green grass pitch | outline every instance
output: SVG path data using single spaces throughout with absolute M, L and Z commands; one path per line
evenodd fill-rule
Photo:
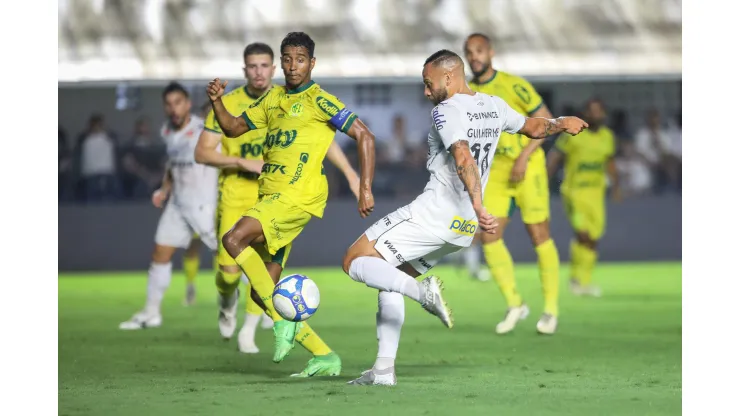
M 447 265 L 434 270 L 445 282 L 447 299 L 455 314 L 456 326 L 450 331 L 412 302 L 406 301 L 406 320 L 397 362 L 397 387 L 349 386 L 344 383 L 373 364 L 376 352 L 375 316 L 377 297 L 374 291 L 350 280 L 338 268 L 291 270 L 312 276 L 322 290 L 322 303 L 318 313 L 309 322 L 344 360 L 343 374 L 338 378 L 298 380 L 286 377 L 301 370 L 310 357 L 299 345 L 282 364 L 271 363 L 272 345 L 271 331 L 259 330 L 257 342 L 262 351 L 256 355 L 239 354 L 235 338 L 224 342 L 219 336 L 212 274 L 204 270 L 198 278 L 198 305 L 188 308 L 181 306 L 185 283 L 181 273 L 176 273 L 163 305 L 164 327 L 128 333 L 116 327 L 144 304 L 145 273 L 109 274 L 59 274 L 59 415 L 302 415 L 677 415 L 681 413 L 681 263 L 599 264 L 595 277 L 606 295 L 600 299 L 574 298 L 567 290 L 567 267 L 562 269 L 560 326 L 556 336 L 537 336 L 534 326 L 543 307 L 537 270 L 535 265 L 517 265 L 519 288 L 533 312 L 512 334 L 497 337 L 492 330 L 506 308 L 494 282 L 474 282 Z

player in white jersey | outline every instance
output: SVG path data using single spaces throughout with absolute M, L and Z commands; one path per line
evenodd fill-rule
M 167 167 L 161 188 L 153 193 L 152 201 L 156 208 L 161 208 L 167 201 L 156 231 L 154 252 L 148 274 L 147 294 L 145 308 L 136 314 L 129 320 L 120 324 L 119 329 L 132 330 L 162 325 L 161 304 L 164 294 L 170 283 L 172 272 L 172 257 L 177 249 L 186 249 L 190 244 L 193 235 L 197 234 L 206 246 L 213 251 L 217 249 L 216 230 L 216 211 L 218 176 L 218 170 L 195 162 L 194 155 L 196 145 L 203 128 L 203 119 L 191 113 L 191 102 L 188 93 L 183 86 L 177 83 L 172 83 L 165 88 L 162 96 L 166 113 L 169 119 L 162 127 L 161 133 L 166 145 L 168 157 Z M 262 163 L 254 160 L 254 172 L 260 172 Z
M 432 110 L 433 123 L 428 138 L 429 149 L 427 166 L 431 177 L 422 194 L 409 204 L 384 217 L 369 228 L 349 249 L 342 266 L 352 279 L 379 290 L 378 302 L 379 310 L 376 316 L 379 349 L 375 365 L 349 384 L 367 384 L 396 385 L 395 359 L 404 317 L 404 296 L 413 299 L 429 312 L 435 315 L 450 329 L 453 324 L 451 313 L 442 296 L 442 282 L 437 276 L 430 276 L 419 282 L 414 279 L 427 272 L 444 256 L 470 245 L 478 227 L 486 233 L 496 233 L 496 220 L 483 208 L 482 199 L 499 136 L 502 132 L 519 133 L 534 139 L 541 139 L 557 132 L 579 133 L 588 125 L 576 117 L 562 117 L 556 120 L 523 117 L 500 98 L 474 92 L 467 86 L 462 59 L 454 52 L 442 50 L 428 57 L 422 72 L 426 96 L 437 106 Z

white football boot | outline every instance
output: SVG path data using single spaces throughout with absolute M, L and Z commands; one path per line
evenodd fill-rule
M 536 325 L 537 332 L 544 335 L 552 335 L 556 332 L 558 323 L 557 317 L 547 313 L 543 313 Z
M 372 369 L 364 371 L 359 378 L 350 381 L 346 384 L 355 385 L 375 385 L 394 386 L 397 384 L 397 380 L 394 366 L 387 369 L 381 370 Z
M 237 327 L 237 312 L 239 295 L 239 291 L 237 288 L 230 298 L 225 298 L 220 294 L 218 294 L 219 315 L 218 319 L 220 332 L 223 338 L 227 339 L 231 339 Z
M 119 329 L 124 330 L 138 330 L 148 328 L 154 328 L 162 326 L 162 315 L 158 312 L 144 310 L 137 313 L 129 320 L 119 324 Z
M 602 294 L 601 290 L 599 287 L 592 285 L 582 286 L 576 279 L 570 279 L 570 289 L 573 294 L 577 296 L 583 296 L 599 298 Z
M 429 276 L 422 280 L 421 284 L 423 289 L 422 298 L 422 307 L 428 312 L 438 317 L 447 328 L 452 328 L 454 323 L 451 311 L 444 300 L 442 295 L 443 287 L 442 282 L 437 276 Z
M 505 316 L 503 320 L 496 325 L 495 332 L 498 334 L 505 334 L 511 332 L 515 328 L 519 321 L 524 320 L 528 316 L 530 311 L 528 307 L 524 302 L 522 305 L 517 307 L 512 307 L 508 308 Z
M 245 324 L 239 332 L 238 337 L 238 348 L 240 352 L 247 354 L 255 354 L 259 353 L 259 349 L 256 345 L 253 336 L 248 329 Z

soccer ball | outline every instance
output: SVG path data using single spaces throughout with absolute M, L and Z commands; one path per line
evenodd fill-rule
M 320 295 L 318 287 L 311 279 L 304 275 L 294 274 L 283 278 L 277 284 L 273 292 L 272 298 L 275 309 L 284 319 L 295 322 L 305 321 L 309 318 L 317 311 L 320 301 Z

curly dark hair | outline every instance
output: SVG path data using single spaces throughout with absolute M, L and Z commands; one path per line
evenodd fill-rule
M 281 43 L 281 53 L 284 53 L 284 49 L 289 46 L 298 47 L 303 47 L 307 50 L 309 58 L 314 58 L 315 43 L 307 33 L 303 32 L 292 32 L 287 34 Z

